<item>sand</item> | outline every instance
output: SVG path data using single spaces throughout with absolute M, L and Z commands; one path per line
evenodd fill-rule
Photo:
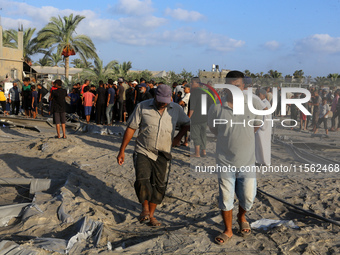
M 214 164 L 214 137 L 208 133 L 208 157 L 196 161 L 190 160 L 190 149 L 182 146 L 173 149 L 173 158 L 166 197 L 161 205 L 157 208 L 156 215 L 163 226 L 156 228 L 141 224 L 137 220 L 141 207 L 134 193 L 134 171 L 132 157 L 134 146 L 134 140 L 127 146 L 125 164 L 119 167 L 116 160 L 122 137 L 118 131 L 111 135 L 77 131 L 68 128 L 68 139 L 55 139 L 55 129 L 39 122 L 41 132 L 15 127 L 0 127 L 0 172 L 1 178 L 33 178 L 61 180 L 61 184 L 48 191 L 37 192 L 35 203 L 41 211 L 23 218 L 14 218 L 5 226 L 0 228 L 0 240 L 12 240 L 25 249 L 30 249 L 42 254 L 59 254 L 40 248 L 34 241 L 37 237 L 67 239 L 77 232 L 76 223 L 84 217 L 103 224 L 103 230 L 97 247 L 94 238 L 80 241 L 69 250 L 69 254 L 116 254 L 121 253 L 134 254 L 161 253 L 194 254 L 198 253 L 211 254 L 223 253 L 234 254 L 340 254 L 340 243 L 339 226 L 306 216 L 273 199 L 258 193 L 253 208 L 247 215 L 250 223 L 261 219 L 292 220 L 298 229 L 282 226 L 264 230 L 253 229 L 251 237 L 245 238 L 240 236 L 236 222 L 236 210 L 234 210 L 234 236 L 227 244 L 220 246 L 214 243 L 214 237 L 224 230 L 218 206 L 218 189 L 216 176 L 207 174 L 198 174 L 190 167 L 198 163 L 207 164 Z M 340 222 L 340 172 L 336 173 L 308 173 L 258 174 L 258 188 L 313 213 Z M 278 141 L 272 144 L 272 165 L 299 165 L 320 160 L 315 155 L 326 158 L 332 162 L 339 162 L 340 148 L 340 134 L 332 132 L 326 138 L 321 128 L 318 135 L 277 127 L 274 132 Z M 1 185 L 0 205 L 16 204 L 30 202 L 27 187 Z M 68 218 L 62 222 L 57 213 L 61 205 Z M 303 158 L 297 156 L 296 148 L 311 154 L 303 154 Z M 296 147 L 290 147 L 294 141 Z

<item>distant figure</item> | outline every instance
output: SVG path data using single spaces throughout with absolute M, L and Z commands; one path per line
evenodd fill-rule
M 31 108 L 32 106 L 31 112 L 32 110 L 32 116 L 35 120 L 37 113 L 37 108 L 38 102 L 37 104 L 38 98 L 38 91 L 37 93 L 35 85 L 31 85 L 32 95 L 32 103 L 30 104 L 32 104 Z
M 337 111 L 337 107 L 339 100 L 339 95 L 340 91 L 338 90 L 337 89 L 334 93 L 334 97 L 332 101 L 331 110 L 333 113 L 333 115 L 331 121 L 332 125 L 330 130 L 333 131 L 335 131 L 336 120 L 338 117 L 338 130 L 340 126 L 340 113 L 339 108 Z
M 25 77 L 23 80 L 22 95 L 22 108 L 23 108 L 25 112 L 25 116 L 31 117 L 31 102 L 32 98 L 31 91 L 30 79 L 29 77 Z
M 4 114 L 4 115 L 8 115 L 6 108 L 6 104 L 7 102 L 4 92 L 3 86 L 1 84 L 0 87 L 0 104 L 2 108 L 2 110 Z
M 260 165 L 264 165 L 268 166 L 271 165 L 271 139 L 272 129 L 271 122 L 266 120 L 268 120 L 272 119 L 272 117 L 270 113 L 269 115 L 267 115 L 261 116 L 264 123 L 257 131 L 255 134 L 255 153 L 256 163 Z M 270 109 L 272 107 L 271 106 L 269 102 L 266 97 L 267 97 L 267 93 L 265 89 L 260 89 L 258 95 L 259 93 L 259 97 L 262 101 L 266 109 Z
M 322 100 L 322 104 L 319 107 L 319 118 L 317 124 L 317 126 L 314 132 L 314 134 L 317 133 L 319 127 L 321 123 L 324 123 L 324 128 L 327 136 L 328 134 L 328 125 L 327 127 L 328 114 L 330 113 L 330 109 L 328 103 L 327 104 L 327 99 L 325 96 Z
M 110 127 L 112 124 L 114 114 L 114 110 L 115 96 L 116 93 L 114 88 L 113 87 L 113 81 L 114 80 L 110 79 L 108 81 L 107 99 L 106 108 L 106 113 L 107 123 Z
M 312 120 L 313 128 L 312 132 L 313 131 L 314 133 L 317 128 L 317 125 L 319 117 L 319 107 L 322 103 L 322 100 L 317 91 L 314 91 L 314 92 L 311 99 L 311 104 L 313 107 Z
M 66 139 L 66 130 L 65 126 L 66 120 L 66 103 L 65 99 L 67 96 L 67 92 L 66 90 L 62 88 L 62 82 L 60 79 L 56 79 L 54 83 L 56 89 L 52 91 L 51 97 L 52 101 L 52 105 L 51 108 L 53 115 L 53 121 L 56 126 L 57 134 L 57 138 L 61 138 L 60 133 L 60 123 L 61 125 L 63 134 L 63 138 Z
M 140 223 L 150 221 L 150 226 L 160 226 L 161 224 L 154 216 L 155 209 L 162 201 L 164 197 L 168 181 L 169 169 L 171 161 L 171 147 L 178 143 L 187 130 L 189 130 L 190 120 L 179 105 L 171 102 L 172 91 L 170 87 L 166 85 L 161 85 L 156 89 L 156 97 L 139 103 L 128 121 L 128 126 L 125 132 L 117 159 L 119 165 L 124 164 L 125 154 L 125 150 L 129 142 L 132 138 L 136 130 L 139 129 L 138 135 L 136 141 L 134 160 L 136 179 L 134 186 L 137 197 L 142 206 L 142 211 L 139 217 Z M 176 125 L 180 126 L 179 133 L 174 137 Z
M 86 121 L 88 125 L 90 121 L 90 120 L 93 103 L 94 98 L 95 98 L 94 94 L 90 92 L 90 90 L 89 86 L 87 86 L 84 88 L 83 99 L 83 103 L 85 115 Z
M 99 87 L 96 94 L 94 105 L 96 108 L 96 124 L 99 125 L 104 125 L 105 119 L 106 100 L 106 89 L 104 88 L 104 84 L 102 80 L 100 80 L 99 83 Z
M 48 90 L 40 84 L 37 85 L 38 91 L 38 111 L 40 108 L 40 112 L 41 116 L 44 116 L 43 109 L 43 99 L 46 95 L 48 92 Z
M 202 94 L 206 94 L 201 88 L 202 86 L 198 77 L 194 77 L 191 81 L 190 102 L 190 108 L 188 116 L 191 120 L 191 139 L 193 140 L 195 149 L 195 153 L 190 156 L 197 157 L 202 157 L 206 156 L 206 139 L 207 119 L 207 115 L 202 114 L 201 110 L 202 102 Z M 207 109 L 209 109 L 209 96 L 208 101 Z
M 8 98 L 11 105 L 12 110 L 12 114 L 18 115 L 20 108 L 20 96 L 21 92 L 18 87 L 18 84 L 19 80 L 17 79 L 13 81 L 13 86 L 9 91 Z

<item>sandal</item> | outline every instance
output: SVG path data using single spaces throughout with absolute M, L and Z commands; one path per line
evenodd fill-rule
M 233 237 L 230 237 L 224 233 L 219 234 L 216 238 L 215 236 L 215 242 L 220 245 L 223 245 L 224 244 L 232 238 Z
M 161 223 L 154 217 L 150 217 L 150 225 L 154 227 L 162 226 L 161 225 Z
M 249 236 L 251 233 L 251 229 L 249 223 L 250 222 L 242 222 L 238 221 L 238 223 L 240 228 L 240 232 L 243 237 Z M 250 231 L 245 231 L 248 230 Z
M 142 223 L 146 221 L 150 220 L 150 216 L 149 212 L 142 212 L 139 217 L 138 219 L 140 223 Z

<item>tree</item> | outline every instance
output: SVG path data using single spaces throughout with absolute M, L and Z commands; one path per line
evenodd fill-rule
M 337 83 L 338 85 L 340 79 L 340 75 L 337 73 L 332 73 L 334 74 L 330 74 L 326 77 L 328 78 L 330 83 L 332 84 L 330 85 L 337 86 Z
M 304 77 L 304 73 L 303 70 L 296 70 L 293 74 L 293 76 L 296 82 L 300 83 L 302 82 Z
M 314 78 L 315 84 L 320 87 L 325 85 L 327 83 L 327 79 L 326 77 L 316 76 L 318 77 Z
M 32 38 L 36 29 L 37 28 L 28 28 L 23 31 L 23 53 L 24 61 L 29 64 L 32 60 L 31 61 L 31 56 L 37 53 L 47 53 L 39 47 L 36 37 Z M 13 29 L 9 29 L 11 30 L 7 30 L 8 35 L 13 41 L 15 49 L 17 46 L 18 48 L 18 31 Z
M 44 66 L 52 66 L 52 63 L 50 59 L 45 55 L 44 57 L 39 59 L 38 61 L 34 63 L 35 65 Z
M 127 73 L 132 67 L 132 63 L 130 61 L 126 62 L 125 61 L 121 64 L 119 64 L 117 63 L 114 67 L 115 72 L 116 76 L 121 77 L 126 77 Z
M 188 72 L 183 68 L 182 72 L 179 74 L 182 79 L 187 81 L 189 83 L 194 76 L 191 72 Z
M 178 82 L 180 80 L 180 76 L 173 71 L 169 71 L 166 76 L 165 79 L 167 84 L 171 85 L 175 82 Z
M 3 47 L 15 48 L 16 46 L 16 45 L 12 37 L 8 32 L 7 30 L 3 30 L 2 35 L 2 39 Z
M 115 60 L 114 60 L 110 62 L 104 67 L 103 65 L 103 61 L 97 56 L 94 61 L 94 68 L 88 68 L 84 70 L 84 76 L 96 82 L 97 84 L 99 81 L 100 80 L 107 80 L 109 76 L 114 74 L 114 67 L 118 62 Z
M 82 59 L 93 58 L 97 56 L 95 47 L 91 39 L 85 35 L 76 35 L 76 29 L 80 22 L 86 17 L 78 15 L 77 14 L 74 18 L 72 13 L 69 17 L 65 16 L 62 19 L 59 15 L 57 19 L 56 17 L 52 17 L 50 22 L 38 33 L 37 39 L 40 45 L 45 48 L 57 48 L 61 53 L 64 57 L 65 63 L 65 78 L 68 79 L 69 73 L 69 59 L 71 55 L 79 54 Z
M 92 63 L 91 62 L 86 60 L 87 59 L 83 60 L 78 58 L 74 59 L 71 62 L 72 65 L 76 68 L 92 68 L 94 67 Z

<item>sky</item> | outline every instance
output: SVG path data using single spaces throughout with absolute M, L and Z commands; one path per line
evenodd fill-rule
M 86 17 L 76 29 L 76 34 L 85 34 L 93 40 L 98 55 L 105 65 L 113 60 L 132 62 L 132 70 L 171 71 L 178 73 L 184 69 L 196 75 L 199 70 L 210 71 L 213 64 L 219 65 L 220 69 L 238 70 L 243 71 L 247 69 L 254 73 L 266 73 L 271 69 L 279 71 L 284 75 L 293 74 L 295 70 L 303 70 L 305 75 L 315 76 L 326 76 L 330 73 L 340 73 L 340 1 L 330 0 L 301 0 L 271 1 L 257 0 L 247 1 L 243 0 L 235 1 L 214 0 L 210 1 L 196 0 L 179 1 L 133 0 L 97 1 L 44 0 L 20 1 L 0 0 L 0 12 L 2 29 L 17 29 L 19 24 L 23 24 L 24 28 L 33 27 L 39 30 L 45 26 L 53 16 L 81 15 Z

